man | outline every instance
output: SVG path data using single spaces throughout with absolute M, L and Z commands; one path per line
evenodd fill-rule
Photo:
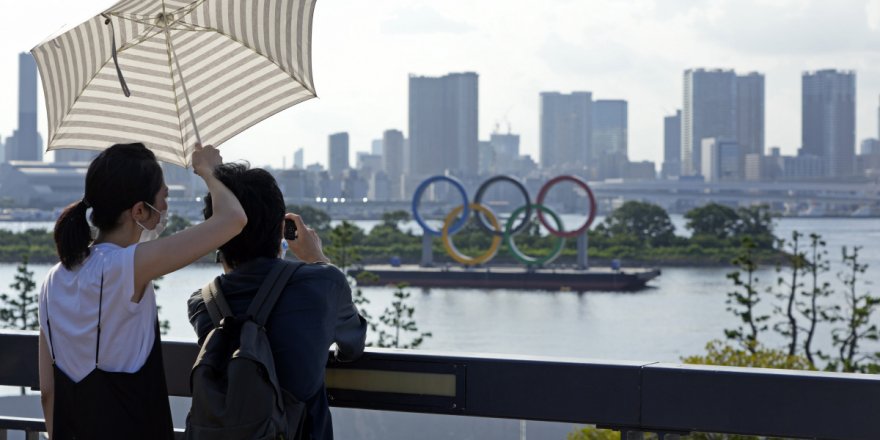
M 263 169 L 253 169 L 241 164 L 224 164 L 216 169 L 216 177 L 233 192 L 243 207 L 249 221 L 241 233 L 220 247 L 218 253 L 225 272 L 218 285 L 234 314 L 244 315 L 264 279 L 275 265 L 282 264 L 281 244 L 284 218 L 292 219 L 297 227 L 298 237 L 288 242 L 289 248 L 305 265 L 299 269 L 286 286 L 268 319 L 266 327 L 273 354 L 280 386 L 306 404 L 307 412 L 306 428 L 314 440 L 333 439 L 332 424 L 324 381 L 324 374 L 330 345 L 336 343 L 336 358 L 341 361 L 354 360 L 362 354 L 365 345 L 366 323 L 352 302 L 351 291 L 344 274 L 324 257 L 320 239 L 313 229 L 307 227 L 298 215 L 286 213 L 283 196 L 274 178 Z M 189 319 L 198 335 L 200 346 L 213 326 L 200 293 L 196 292 L 188 301 Z M 205 199 L 204 218 L 212 217 L 211 202 L 209 194 Z

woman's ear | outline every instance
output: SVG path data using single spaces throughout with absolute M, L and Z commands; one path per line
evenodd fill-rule
M 150 215 L 150 211 L 143 201 L 139 201 L 132 206 L 131 210 L 131 215 L 134 220 L 139 222 L 143 222 L 147 220 Z

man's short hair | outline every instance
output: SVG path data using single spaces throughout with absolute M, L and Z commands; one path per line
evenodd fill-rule
M 247 216 L 247 223 L 242 232 L 224 244 L 219 249 L 226 264 L 233 268 L 241 264 L 261 257 L 276 258 L 279 252 L 282 224 L 286 209 L 281 191 L 272 175 L 262 168 L 251 168 L 245 163 L 230 163 L 217 166 L 214 175 L 237 197 Z M 203 210 L 204 218 L 208 219 L 212 214 L 212 201 L 210 193 L 204 199 L 205 205 Z

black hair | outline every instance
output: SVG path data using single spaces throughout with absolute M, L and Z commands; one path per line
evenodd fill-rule
M 261 257 L 274 258 L 278 255 L 281 237 L 282 224 L 286 209 L 282 193 L 274 177 L 262 168 L 251 168 L 245 163 L 231 163 L 218 166 L 213 175 L 233 193 L 241 204 L 249 221 L 241 232 L 220 247 L 223 259 L 230 267 L 234 268 L 241 264 Z M 210 192 L 204 199 L 205 205 L 203 211 L 204 219 L 212 217 L 212 202 Z
M 91 220 L 92 224 L 102 231 L 109 231 L 117 227 L 120 215 L 138 202 L 146 202 L 156 206 L 156 196 L 161 189 L 164 181 L 163 174 L 154 154 L 141 143 L 117 144 L 101 152 L 90 164 L 85 178 L 85 193 L 83 199 L 73 203 L 65 208 L 57 220 L 54 229 L 54 238 L 58 255 L 63 266 L 69 270 L 82 263 L 90 255 L 89 246 L 92 242 L 89 225 L 86 218 L 86 210 L 92 207 Z

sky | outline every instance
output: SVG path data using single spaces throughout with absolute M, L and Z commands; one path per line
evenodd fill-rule
M 595 99 L 626 99 L 629 103 L 629 153 L 631 160 L 662 161 L 663 117 L 682 107 L 682 71 L 697 67 L 734 69 L 740 73 L 759 71 L 766 77 L 766 146 L 780 146 L 784 154 L 794 154 L 800 143 L 801 73 L 829 67 L 857 72 L 857 140 L 877 136 L 880 87 L 880 0 L 548 0 L 541 2 L 521 0 L 319 0 L 316 7 L 312 51 L 315 83 L 319 98 L 307 101 L 268 119 L 222 145 L 224 160 L 247 160 L 256 166 L 291 166 L 295 149 L 304 148 L 306 164 L 327 162 L 327 135 L 345 130 L 350 133 L 352 166 L 357 151 L 368 151 L 372 140 L 380 138 L 384 130 L 394 128 L 407 132 L 408 75 L 440 75 L 471 70 L 479 74 L 479 136 L 486 140 L 495 129 L 521 134 L 521 152 L 539 158 L 539 92 L 544 91 L 592 91 Z M 17 124 L 17 53 L 28 50 L 66 25 L 75 25 L 116 2 L 101 0 L 33 0 L 8 4 L 0 18 L 0 134 L 6 138 Z M 40 130 L 45 137 L 45 112 L 40 94 Z

